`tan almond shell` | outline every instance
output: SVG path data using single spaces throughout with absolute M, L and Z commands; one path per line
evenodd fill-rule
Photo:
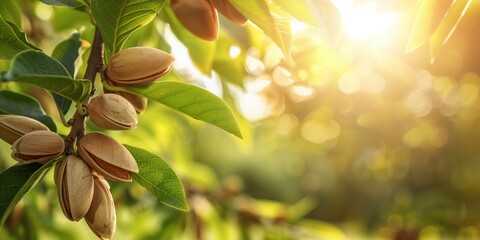
M 62 210 L 67 218 L 72 221 L 78 221 L 86 215 L 92 201 L 94 185 L 93 184 L 93 178 L 91 170 L 85 162 L 81 159 L 72 155 L 70 155 L 59 164 L 56 166 L 54 179 L 57 186 L 58 196 Z
M 12 144 L 21 137 L 27 133 L 35 131 L 44 130 L 49 130 L 49 128 L 42 123 L 34 119 L 23 116 L 17 115 L 0 115 L 0 138 L 7 142 L 7 143 Z
M 198 37 L 205 40 L 209 41 L 213 41 L 218 39 L 218 30 L 219 26 L 217 10 L 213 7 L 209 0 L 171 0 L 170 3 L 173 11 L 176 17 L 182 24 L 186 28 L 193 34 Z
M 102 178 L 94 175 L 94 192 L 92 202 L 90 207 L 87 213 L 84 218 L 87 224 L 92 231 L 97 236 L 102 239 L 111 239 L 116 231 L 116 213 L 113 199 L 109 190 L 109 186 L 107 182 Z
M 31 132 L 26 134 L 13 143 L 11 148 L 12 150 L 11 156 L 16 160 L 22 163 L 31 163 L 36 162 L 44 164 L 45 163 L 60 156 L 63 153 L 65 146 L 64 142 L 60 135 L 50 131 L 42 130 L 39 131 Z
M 137 115 L 136 111 L 134 107 L 128 100 L 121 96 L 116 94 L 110 93 L 106 93 L 108 94 L 103 94 L 92 99 L 88 105 L 88 109 L 90 120 L 98 126 L 105 129 L 112 130 L 127 130 L 136 128 L 138 122 Z
M 131 172 L 139 173 L 138 166 L 134 158 L 125 147 L 114 139 L 104 134 L 96 132 L 92 132 L 87 134 L 80 139 L 79 143 L 78 152 L 83 160 L 95 171 L 102 176 L 108 179 L 118 181 L 127 182 L 131 182 Z
M 229 0 L 211 0 L 213 6 L 224 16 L 230 20 L 234 23 L 241 26 L 245 25 L 248 19 L 233 6 Z
M 113 55 L 110 59 L 106 69 L 106 74 L 107 78 L 113 85 L 120 86 L 131 86 L 147 84 L 152 82 L 166 74 L 171 70 L 174 61 L 174 57 L 163 51 L 155 48 L 145 47 L 133 47 L 121 51 Z
M 133 94 L 126 92 L 116 92 L 116 94 L 118 94 L 128 100 L 133 106 L 134 107 L 137 114 L 142 114 L 145 110 L 148 104 L 148 99 L 145 97 L 139 95 Z

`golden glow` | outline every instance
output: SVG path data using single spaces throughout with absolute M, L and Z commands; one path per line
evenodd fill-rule
M 333 2 L 335 2 L 342 16 L 343 21 L 346 34 L 353 40 L 358 41 L 364 41 L 376 35 L 383 34 L 390 30 L 395 20 L 395 14 L 389 13 L 378 13 L 376 10 L 376 2 L 370 2 L 357 7 L 352 6 L 351 1 L 339 0 Z

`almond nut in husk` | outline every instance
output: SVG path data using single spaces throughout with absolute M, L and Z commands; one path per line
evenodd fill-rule
M 63 212 L 68 219 L 72 221 L 78 221 L 86 215 L 92 201 L 94 188 L 92 172 L 90 168 L 83 160 L 73 155 L 69 155 L 65 159 L 55 165 L 54 178 L 57 188 L 58 198 Z
M 112 130 L 127 130 L 136 128 L 138 121 L 136 111 L 134 107 L 128 100 L 121 96 L 116 94 L 110 93 L 106 93 L 108 94 L 103 94 L 92 99 L 88 105 L 88 111 L 90 120 L 98 126 L 105 129 Z
M 98 236 L 101 239 L 111 239 L 115 233 L 116 227 L 116 213 L 113 199 L 109 190 L 109 185 L 107 181 L 100 176 L 94 175 L 94 192 L 92 201 L 89 209 L 87 213 L 84 218 L 87 224 L 94 234 Z
M 241 13 L 231 4 L 230 0 L 210 0 L 212 1 L 212 5 L 224 16 L 236 24 L 242 26 L 246 23 L 248 19 Z
M 177 19 L 181 22 L 183 26 L 196 36 L 202 39 L 209 41 L 215 41 L 218 37 L 218 24 L 219 26 L 217 11 L 211 4 L 210 0 L 171 0 L 170 3 L 173 11 Z
M 106 68 L 106 77 L 112 85 L 121 86 L 132 86 L 148 84 L 167 74 L 171 69 L 174 61 L 174 57 L 163 51 L 155 48 L 145 47 L 133 47 L 121 51 L 113 55 L 112 55 Z
M 0 115 L 0 138 L 7 142 L 7 143 L 12 144 L 21 137 L 27 133 L 35 131 L 44 130 L 49 130 L 49 128 L 42 123 L 34 119 L 23 116 L 17 115 Z
M 101 133 L 95 132 L 87 134 L 80 139 L 78 146 L 78 152 L 81 158 L 89 165 L 91 169 L 95 171 L 102 176 L 111 180 L 125 182 L 131 182 L 131 172 L 138 173 L 138 166 L 134 158 L 124 146 L 111 137 Z
M 49 131 L 43 130 L 28 133 L 23 136 L 13 143 L 11 148 L 12 150 L 11 156 L 13 158 L 21 163 L 40 163 L 44 164 L 51 160 L 55 159 L 60 156 L 61 156 L 64 151 L 65 145 L 63 140 L 61 136 L 56 133 Z
M 140 95 L 134 94 L 127 92 L 120 92 L 122 91 L 116 93 L 128 100 L 134 107 L 137 114 L 141 114 L 146 110 L 148 103 L 148 98 L 145 97 Z

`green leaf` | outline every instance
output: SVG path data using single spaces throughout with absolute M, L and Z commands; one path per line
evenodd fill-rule
M 212 124 L 225 130 L 235 135 L 240 138 L 242 137 L 237 121 L 232 111 L 229 107 L 223 100 L 212 93 L 200 87 L 187 83 L 171 81 L 159 81 L 148 85 L 132 87 L 124 87 L 129 92 L 130 92 L 142 95 L 150 99 L 161 103 L 176 110 L 192 117 Z
M 10 26 L 19 40 L 23 42 L 24 44 L 28 46 L 32 49 L 40 50 L 40 49 L 33 45 L 28 42 L 27 38 L 25 33 L 21 31 L 21 30 L 18 26 L 11 22 L 7 21 L 7 22 Z
M 243 0 L 231 0 L 231 3 L 246 17 L 261 29 L 280 47 L 287 58 L 289 57 L 290 53 L 290 47 L 288 43 L 284 38 L 285 35 L 282 35 L 281 31 L 270 11 L 269 7 L 266 0 L 245 1 Z
M 471 4 L 472 0 L 456 0 L 447 12 L 445 16 L 430 38 L 430 52 L 431 62 L 433 62 L 435 58 L 438 54 L 440 50 L 446 43 L 449 39 L 453 33 L 469 7 Z
M 19 53 L 25 50 L 30 49 L 30 47 L 19 39 L 15 31 L 8 22 L 5 21 L 1 15 L 0 17 L 0 59 L 9 60 Z
M 74 33 L 67 39 L 59 43 L 55 48 L 52 53 L 52 57 L 58 60 L 67 70 L 70 76 L 75 76 L 75 62 L 79 55 L 79 49 L 81 46 L 80 38 L 78 33 Z M 72 101 L 55 93 L 52 94 L 52 95 L 58 108 L 60 112 L 64 115 L 69 111 Z
M 0 16 L 2 16 L 3 17 L 5 21 L 9 21 L 13 23 L 18 26 L 22 26 L 22 13 L 20 8 L 16 0 L 2 0 L 2 4 L 0 4 Z
M 56 60 L 39 51 L 31 50 L 27 50 L 20 53 L 13 58 L 10 71 L 5 76 L 6 79 L 12 81 L 33 84 L 51 91 L 76 102 L 83 102 L 89 95 L 92 87 L 90 81 L 86 80 L 75 80 L 71 78 L 68 72 L 63 65 Z
M 2 226 L 13 208 L 45 175 L 47 172 L 57 161 L 53 160 L 43 165 L 35 163 L 29 164 L 17 164 L 7 169 L 0 174 L 0 226 Z
M 11 68 L 6 75 L 7 79 L 13 79 L 20 76 L 25 75 L 29 75 L 33 74 L 46 75 L 71 76 L 62 64 L 53 58 L 40 51 L 32 50 L 25 50 L 14 57 L 12 61 Z
M 152 21 L 156 15 L 161 10 L 166 0 L 157 0 L 153 1 L 145 0 L 91 0 L 91 8 L 94 19 L 101 32 L 105 44 L 107 59 L 113 54 L 120 51 L 127 38 L 136 30 Z
M 418 12 L 406 46 L 405 53 L 410 52 L 418 48 L 427 43 L 430 37 L 434 30 L 437 26 L 441 18 L 443 17 L 447 10 L 444 6 L 449 1 L 441 0 L 422 0 L 419 5 Z
M 84 101 L 90 94 L 92 86 L 91 82 L 88 80 L 73 79 L 68 77 L 62 76 L 36 75 L 21 75 L 23 76 L 13 79 L 12 81 L 31 84 L 44 88 L 49 91 L 56 93 L 75 102 L 80 103 Z
M 199 38 L 194 35 L 183 26 L 176 17 L 171 8 L 167 5 L 162 12 L 163 12 L 167 22 L 170 24 L 172 31 L 178 39 L 180 41 L 186 46 L 189 52 L 189 56 L 196 67 L 204 74 L 209 75 L 212 69 L 212 66 L 216 50 L 216 41 L 206 41 Z
M 190 211 L 186 201 L 185 192 L 182 183 L 171 167 L 161 158 L 143 149 L 125 145 L 128 150 L 136 160 L 139 167 L 139 173 L 132 174 L 133 181 L 137 182 L 157 197 L 159 201 L 171 207 L 184 211 Z
M 124 44 L 123 48 L 127 48 L 141 46 L 157 48 L 167 52 L 171 52 L 171 47 L 161 34 L 156 34 L 163 30 L 166 23 L 159 18 L 155 18 L 152 22 L 136 31 L 132 34 Z
M 49 5 L 60 6 L 72 8 L 80 8 L 85 6 L 85 4 L 83 1 L 77 0 L 41 0 L 41 2 L 42 2 Z
M 75 76 L 75 62 L 79 55 L 79 50 L 81 46 L 81 42 L 80 40 L 79 33 L 74 33 L 67 39 L 59 43 L 54 49 L 51 56 L 58 61 L 65 67 L 71 77 Z
M 35 99 L 25 95 L 18 93 L 10 91 L 2 90 L 0 93 L 0 114 L 7 114 L 20 115 L 32 118 L 37 120 L 45 124 L 52 131 L 56 132 L 56 126 L 54 122 L 51 117 L 46 114 L 43 110 L 41 106 Z

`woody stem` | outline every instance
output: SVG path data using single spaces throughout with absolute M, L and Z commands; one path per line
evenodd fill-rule
M 96 27 L 90 54 L 87 63 L 87 68 L 84 75 L 84 79 L 90 80 L 92 84 L 92 88 L 89 97 L 81 104 L 77 104 L 77 110 L 74 115 L 70 120 L 71 128 L 70 132 L 65 139 L 66 146 L 65 153 L 68 155 L 74 153 L 74 144 L 76 139 L 79 139 L 84 136 L 85 126 L 85 119 L 87 115 L 81 113 L 86 111 L 86 106 L 90 99 L 90 97 L 94 95 L 95 91 L 94 83 L 96 76 L 99 71 L 103 66 L 103 42 L 100 31 Z

